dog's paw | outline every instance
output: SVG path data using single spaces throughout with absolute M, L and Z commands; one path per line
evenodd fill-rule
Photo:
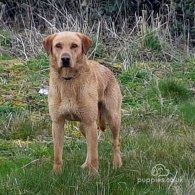
M 82 169 L 88 168 L 88 162 L 84 162 L 81 166 Z
M 53 172 L 57 174 L 58 174 L 62 172 L 62 164 L 54 164 L 53 167 Z
M 113 168 L 116 169 L 121 167 L 122 166 L 122 162 L 121 155 L 119 154 L 115 155 L 114 154 L 113 164 Z
M 90 175 L 99 176 L 98 167 L 99 166 L 95 166 L 95 167 L 91 165 L 92 164 L 88 162 L 84 162 L 81 166 L 81 168 L 89 170 L 89 173 Z

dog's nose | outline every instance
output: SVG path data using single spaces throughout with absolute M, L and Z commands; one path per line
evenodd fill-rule
M 62 67 L 70 67 L 70 56 L 66 55 L 64 55 L 61 57 Z

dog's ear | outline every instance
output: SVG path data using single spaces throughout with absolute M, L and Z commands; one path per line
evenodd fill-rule
M 81 40 L 82 42 L 82 49 L 84 54 L 86 54 L 89 49 L 90 48 L 92 44 L 92 40 L 87 36 L 81 33 L 77 33 L 77 34 Z
M 54 38 L 56 35 L 57 34 L 53 34 L 48 36 L 43 40 L 43 44 L 45 51 L 46 49 L 46 51 L 49 56 L 52 52 L 52 42 Z

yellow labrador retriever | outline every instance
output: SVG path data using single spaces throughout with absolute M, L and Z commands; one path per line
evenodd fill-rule
M 96 62 L 87 59 L 86 54 L 92 43 L 89 37 L 83 34 L 76 32 L 60 32 L 47 36 L 43 42 L 44 47 L 50 59 L 50 69 L 49 92 L 48 96 L 49 110 L 52 122 L 52 133 L 54 145 L 54 162 L 53 169 L 57 172 L 61 170 L 63 162 L 62 160 L 64 133 L 64 127 L 66 120 L 75 120 L 80 122 L 80 130 L 85 137 L 87 142 L 87 157 L 82 167 L 87 168 L 92 172 L 98 172 L 98 153 L 97 130 L 97 120 L 101 130 L 105 130 L 107 123 L 112 131 L 113 139 L 113 167 L 120 167 L 122 164 L 119 139 L 119 135 L 121 119 L 121 104 L 122 98 L 119 86 L 112 72 L 106 67 Z

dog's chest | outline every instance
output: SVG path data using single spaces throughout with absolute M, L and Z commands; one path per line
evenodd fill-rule
M 61 101 L 59 107 L 59 111 L 67 118 L 65 119 L 72 120 L 78 120 L 79 118 L 78 105 L 78 101 L 75 95 L 73 95 L 70 97 L 65 95 L 61 97 Z
M 77 109 L 77 102 L 74 97 L 70 98 L 63 97 L 63 98 L 60 103 L 60 110 L 61 110 L 66 113 L 67 112 L 75 112 Z
M 55 113 L 58 115 L 62 115 L 66 117 L 66 119 L 71 120 L 78 120 L 79 118 L 78 106 L 79 102 L 78 99 L 79 93 L 77 89 L 74 88 L 76 87 L 63 87 L 53 86 L 51 85 L 49 89 L 49 103 L 50 113 Z

